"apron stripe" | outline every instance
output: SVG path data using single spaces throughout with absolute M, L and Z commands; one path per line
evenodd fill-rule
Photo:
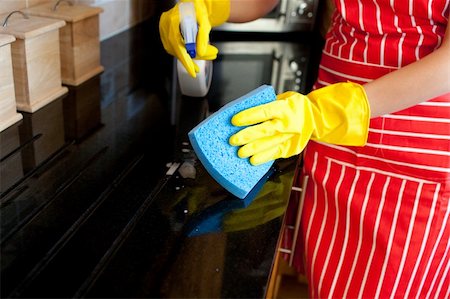
M 448 231 L 449 223 L 448 223 L 450 212 L 450 205 L 448 205 L 446 214 L 445 215 L 442 226 L 436 239 L 436 241 L 431 252 L 429 259 L 425 268 L 425 272 L 424 273 L 417 292 L 416 298 L 418 298 L 419 294 L 421 294 L 423 288 L 426 280 L 428 277 L 430 269 L 435 258 L 436 253 L 438 248 L 438 246 L 442 241 L 443 243 L 443 239 L 445 228 L 447 228 L 447 239 L 448 237 Z
M 449 277 L 450 275 L 449 271 L 447 271 L 446 276 L 447 277 L 443 285 L 444 286 L 447 286 L 447 290 L 445 293 L 445 287 L 444 287 L 443 291 L 444 295 L 441 296 L 439 295 L 437 295 L 441 297 L 436 297 L 439 298 L 450 298 L 450 281 Z M 448 265 L 447 266 L 447 270 L 449 270 L 450 266 Z
M 436 272 L 435 273 L 432 283 L 426 295 L 426 298 L 429 298 L 433 289 L 434 289 L 436 283 L 438 279 L 438 277 L 441 271 L 443 266 L 446 265 L 448 269 L 449 263 L 449 254 L 450 244 L 450 240 L 448 240 L 447 243 L 447 245 L 445 253 L 445 258 L 443 258 L 439 264 L 439 265 Z M 445 279 L 445 272 L 448 274 L 448 270 L 443 273 L 443 277 L 441 281 L 442 283 Z M 438 293 L 436 290 L 436 295 L 438 295 Z M 443 262 L 446 261 L 445 263 Z
M 407 181 L 403 180 L 401 186 L 399 194 L 397 198 L 397 201 L 394 215 L 394 219 L 392 224 L 390 228 L 388 244 L 387 249 L 387 253 L 385 256 L 381 273 L 380 280 L 378 284 L 378 287 L 376 291 L 376 298 L 379 298 L 380 293 L 382 284 L 383 281 L 386 273 L 386 269 L 388 264 L 388 260 L 390 255 L 393 243 L 394 236 L 394 232 L 396 228 L 400 209 L 401 205 L 401 194 L 403 194 L 405 188 L 406 182 Z
M 400 136 L 413 137 L 429 139 L 442 139 L 448 141 L 450 141 L 450 135 L 436 134 L 419 133 L 409 132 L 400 131 L 384 130 L 377 129 L 371 128 L 373 129 L 369 129 L 369 132 L 374 133 L 387 135 Z
M 310 241 L 310 233 L 312 230 L 312 221 L 314 218 L 316 212 L 317 204 L 317 198 L 316 193 L 317 195 L 317 190 L 315 190 L 314 195 L 314 199 L 312 211 L 311 213 L 305 215 L 310 215 L 309 217 L 310 221 L 308 223 L 308 227 L 306 231 L 306 236 L 305 241 L 306 239 L 306 244 L 310 244 L 309 239 Z M 317 160 L 317 153 L 314 154 L 314 158 L 313 167 L 314 171 L 316 170 Z M 305 255 L 308 255 L 308 247 L 306 247 L 305 250 Z M 314 188 L 317 188 L 317 185 L 314 185 Z M 303 192 L 306 192 L 306 190 L 303 190 Z
M 421 265 L 422 260 L 425 249 L 425 245 L 429 242 L 429 237 L 431 226 L 432 220 L 434 219 L 434 215 L 436 206 L 436 204 L 438 200 L 439 189 L 440 185 L 437 185 L 435 193 L 432 204 L 431 210 L 428 216 L 425 233 L 415 265 L 413 270 L 411 279 L 409 281 L 405 294 L 405 298 L 409 298 L 409 295 L 411 290 L 412 284 L 417 274 L 418 266 Z M 423 217 L 426 215 L 420 215 Z
M 362 207 L 361 212 L 362 217 L 360 218 L 359 225 L 359 230 L 357 247 L 355 256 L 354 257 L 352 263 L 352 265 L 348 279 L 346 283 L 345 289 L 344 291 L 343 298 L 347 298 L 347 295 L 349 290 L 350 284 L 353 280 L 353 276 L 355 272 L 356 265 L 360 255 L 362 244 L 363 229 L 364 225 L 363 221 L 366 216 L 366 211 L 368 203 L 370 197 L 370 193 L 374 181 L 375 175 L 373 172 L 370 176 L 370 177 L 364 198 Z
M 325 193 L 324 192 L 323 196 L 325 196 L 325 205 L 323 218 L 319 217 L 318 216 L 319 222 L 321 218 L 322 219 L 323 219 L 320 224 L 320 226 L 315 225 L 314 227 L 320 227 L 320 228 L 317 241 L 312 244 L 316 244 L 315 248 L 314 249 L 312 257 L 311 270 L 311 285 L 313 286 L 312 291 L 313 289 L 313 297 L 315 296 L 314 292 L 316 288 L 315 287 L 315 274 L 314 272 L 316 259 L 318 255 L 319 246 L 316 246 L 321 243 L 327 218 L 328 218 L 328 209 L 329 209 L 328 205 L 327 194 Z M 329 174 L 330 176 L 329 167 L 331 162 L 329 161 L 327 165 L 326 172 L 326 174 L 323 180 L 323 183 L 326 184 L 328 180 Z M 319 188 L 316 184 L 314 194 L 315 202 L 317 202 Z M 310 219 L 311 222 L 309 226 L 311 228 L 313 228 L 312 223 L 313 220 L 315 220 L 315 213 Z
M 344 179 L 345 167 L 342 167 L 338 181 L 335 188 L 335 192 L 334 196 L 335 200 L 334 205 L 335 213 L 333 229 L 332 236 L 330 244 L 332 245 L 328 246 L 325 246 L 329 249 L 328 250 L 326 254 L 325 261 L 322 267 L 322 273 L 320 277 L 318 285 L 319 297 L 322 297 L 321 292 L 324 276 L 328 268 L 328 265 L 330 261 L 331 255 L 333 251 L 336 240 L 337 230 L 339 222 L 339 208 L 338 197 L 337 193 L 339 190 Z M 319 245 L 320 247 L 320 244 L 316 244 Z
M 449 275 L 450 267 L 450 263 L 447 258 L 447 265 L 446 270 L 444 274 L 444 279 L 442 279 L 435 297 L 436 299 L 439 298 L 449 298 L 450 296 L 450 278 L 449 280 L 450 273 Z M 441 291 L 446 295 L 441 295 Z M 446 285 L 447 291 L 445 288 Z M 444 287 L 444 288 L 441 287 L 445 286 Z
M 370 265 L 372 264 L 372 260 L 374 257 L 376 245 L 376 238 L 377 236 L 380 223 L 381 216 L 381 212 L 383 208 L 387 190 L 390 181 L 390 177 L 388 177 L 385 182 L 383 188 L 383 190 L 381 198 L 379 198 L 380 202 L 380 204 L 377 209 L 377 215 L 373 232 L 372 238 L 371 249 L 364 273 L 363 280 L 361 284 L 361 286 L 359 290 L 358 298 L 362 298 L 363 292 L 365 289 L 367 283 L 367 279 L 369 275 Z
M 364 20 L 362 16 L 363 16 L 363 6 L 361 0 L 358 0 L 358 9 L 359 15 L 358 13 L 359 19 L 358 17 L 359 25 L 362 31 L 365 31 L 364 22 Z
M 424 184 L 420 183 L 416 194 L 416 198 L 414 202 L 414 207 L 413 212 L 410 219 L 406 240 L 405 247 L 403 250 L 400 266 L 399 270 L 398 270 L 393 289 L 391 293 L 391 298 L 393 298 L 393 296 L 396 292 L 400 282 L 400 279 L 402 276 L 406 261 L 406 257 L 408 253 L 409 248 L 411 245 L 411 240 L 413 231 L 414 223 L 415 218 L 416 218 L 419 205 L 420 195 L 421 192 Z
M 360 173 L 359 171 L 356 171 L 356 174 L 352 183 L 349 196 L 347 201 L 347 205 L 345 225 L 346 230 L 345 231 L 345 235 L 343 244 L 339 259 L 338 260 L 338 267 L 337 267 L 329 293 L 330 293 L 331 297 L 333 297 L 335 286 L 336 288 L 337 281 L 339 277 L 346 252 L 347 245 L 349 241 L 350 220 L 351 214 L 350 215 L 351 204 L 356 186 L 356 184 L 358 181 Z
M 433 151 L 432 154 L 444 154 L 431 156 L 420 151 L 420 159 L 417 159 L 417 163 L 411 163 L 408 161 L 397 161 L 393 159 L 385 158 L 380 155 L 378 156 L 371 155 L 371 153 L 375 153 L 381 149 L 387 154 L 389 149 L 404 149 L 400 147 L 382 147 L 378 146 L 370 147 L 371 146 L 366 147 L 364 152 L 357 152 L 352 148 L 335 145 L 321 143 L 317 143 L 316 147 L 331 150 L 344 161 L 351 164 L 357 159 L 360 165 L 368 165 L 366 166 L 357 166 L 359 167 L 363 167 L 395 176 L 400 176 L 406 179 L 413 180 L 423 180 L 431 183 L 431 178 L 447 178 L 447 181 L 450 173 L 450 159 L 447 151 Z M 399 173 L 393 172 L 394 169 L 400 169 Z M 408 153 L 410 156 L 411 152 Z

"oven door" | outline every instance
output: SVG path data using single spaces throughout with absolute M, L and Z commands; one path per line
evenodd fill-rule
M 307 31 L 312 31 L 314 28 L 318 5 L 318 0 L 280 0 L 278 5 L 267 15 L 254 21 L 245 23 L 226 23 L 221 26 L 213 28 L 213 30 L 218 31 L 247 32 L 264 32 L 277 33 L 284 32 Z
M 277 93 L 283 92 L 289 90 L 304 92 L 309 58 L 309 50 L 307 46 L 294 43 L 274 41 L 275 42 L 252 42 L 229 41 L 213 43 L 219 50 L 219 54 L 213 65 L 213 75 L 210 89 L 207 96 L 211 111 L 216 110 L 227 103 L 242 96 L 264 84 L 273 86 Z

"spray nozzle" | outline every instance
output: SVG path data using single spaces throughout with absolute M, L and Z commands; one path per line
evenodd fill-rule
M 184 39 L 186 49 L 191 58 L 196 58 L 196 38 L 198 30 L 197 24 L 194 4 L 191 2 L 183 2 L 179 3 L 180 23 L 180 30 L 182 35 Z

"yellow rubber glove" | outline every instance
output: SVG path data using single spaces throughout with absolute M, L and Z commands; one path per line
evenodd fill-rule
M 338 83 L 313 91 L 306 96 L 295 92 L 288 92 L 278 95 L 276 101 L 266 104 L 247 109 L 235 115 L 232 119 L 232 124 L 236 126 L 248 126 L 232 136 L 229 141 L 231 145 L 242 146 L 238 152 L 239 157 L 244 158 L 250 157 L 250 164 L 257 165 L 279 158 L 286 158 L 300 153 L 310 139 L 335 144 L 353 146 L 361 146 L 366 143 L 370 118 L 370 108 L 364 88 L 360 84 L 350 83 Z
M 201 60 L 213 60 L 217 57 L 218 49 L 209 44 L 209 35 L 212 27 L 218 26 L 225 22 L 228 18 L 230 13 L 230 0 L 182 0 L 179 2 L 192 2 L 194 3 L 198 26 L 198 31 L 196 43 L 196 59 Z M 159 25 L 160 37 L 164 47 L 167 52 L 178 59 L 183 65 L 192 77 L 196 77 L 196 73 L 199 69 L 187 52 L 184 44 L 179 25 L 180 25 L 179 4 L 177 3 L 173 8 L 161 15 Z

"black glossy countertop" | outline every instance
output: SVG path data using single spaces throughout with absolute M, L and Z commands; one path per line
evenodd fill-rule
M 197 160 L 188 143 L 187 132 L 205 117 L 209 100 L 175 96 L 172 81 L 172 59 L 165 54 L 158 41 L 156 21 L 152 20 L 101 43 L 104 73 L 77 87 L 69 87 L 69 93 L 32 114 L 23 113 L 24 119 L 1 133 L 0 171 L 1 179 L 1 297 L 96 297 L 235 298 L 263 298 L 270 271 L 294 168 L 292 159 L 276 163 L 275 171 L 257 197 L 247 202 L 233 197 L 212 179 Z

